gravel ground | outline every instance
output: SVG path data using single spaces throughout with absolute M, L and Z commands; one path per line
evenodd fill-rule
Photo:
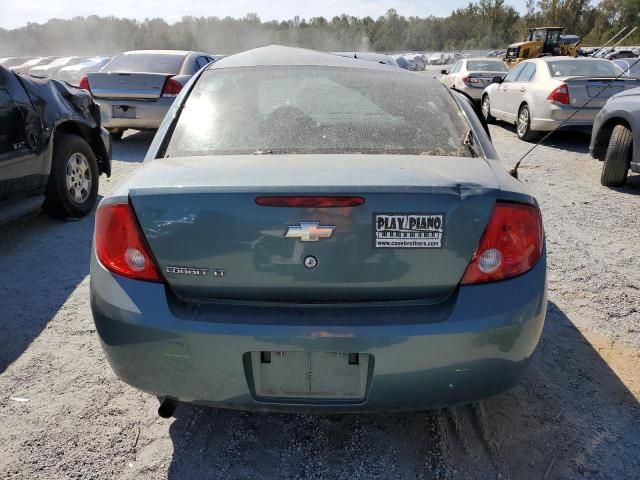
M 640 379 L 640 258 L 636 252 L 640 241 L 640 176 L 634 177 L 627 188 L 612 190 L 599 186 L 600 164 L 587 156 L 588 137 L 568 133 L 553 138 L 547 146 L 536 150 L 521 168 L 520 175 L 541 202 L 547 234 L 549 262 L 549 307 L 543 339 L 523 383 L 509 392 L 474 405 L 420 414 L 314 416 L 236 412 L 181 405 L 171 421 L 156 417 L 157 401 L 117 380 L 105 360 L 96 335 L 88 303 L 88 263 L 93 217 L 64 224 L 37 213 L 0 228 L 0 478 L 42 479 L 95 478 L 153 479 L 260 478 L 583 479 L 640 478 Z M 100 184 L 103 195 L 138 168 L 151 136 L 134 132 L 114 147 L 114 176 Z M 509 167 L 529 146 L 517 140 L 513 130 L 503 125 L 491 127 L 495 145 Z

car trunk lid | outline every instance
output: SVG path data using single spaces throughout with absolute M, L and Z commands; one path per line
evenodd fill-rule
M 309 302 L 344 301 L 377 301 L 407 299 L 429 299 L 437 302 L 447 297 L 457 286 L 479 242 L 497 197 L 496 180 L 487 162 L 479 158 L 363 155 L 238 156 L 155 159 L 125 187 L 144 234 L 169 286 L 181 297 L 191 299 L 230 299 Z M 360 197 L 364 204 L 350 207 L 281 207 L 260 205 L 255 199 L 266 196 Z
M 173 76 L 172 74 L 154 73 L 124 73 L 120 72 L 114 73 L 97 72 L 88 74 L 89 86 L 94 97 L 99 98 L 128 99 L 126 98 L 145 99 L 156 99 L 160 97 L 167 79 Z
M 601 108 L 606 103 L 607 99 L 614 95 L 629 89 L 635 88 L 640 86 L 640 79 L 622 78 L 617 79 L 601 77 L 569 77 L 562 79 L 555 79 L 567 84 L 571 106 L 577 108 L 581 107 L 589 101 L 588 108 Z
M 499 71 L 492 72 L 484 71 L 476 71 L 468 73 L 468 76 L 477 78 L 479 82 L 477 86 L 483 88 L 493 83 L 493 78 L 497 76 L 504 77 L 507 72 Z

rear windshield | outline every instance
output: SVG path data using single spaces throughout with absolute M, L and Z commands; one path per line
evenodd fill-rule
M 49 66 L 53 66 L 53 67 L 67 64 L 76 59 L 73 57 L 64 57 L 55 60 L 47 65 Z
M 621 60 L 617 60 L 613 62 L 615 63 L 625 71 L 625 75 L 635 78 L 640 78 L 640 63 L 635 63 L 635 59 L 631 61 Z
M 133 72 L 156 73 L 179 74 L 185 59 L 185 55 L 163 54 L 123 54 L 115 57 L 106 65 L 102 71 L 107 72 Z
M 205 71 L 188 97 L 166 151 L 166 156 L 267 153 L 334 153 L 468 155 L 468 150 L 462 143 L 469 128 L 460 113 L 455 102 L 441 85 L 424 77 L 399 71 L 379 71 L 362 68 L 348 68 L 303 66 L 287 67 L 280 66 L 219 69 Z
M 622 73 L 621 69 L 611 61 L 607 60 L 597 60 L 574 60 L 552 61 L 547 62 L 550 73 L 554 77 L 580 76 L 591 77 L 616 77 Z
M 504 63 L 500 61 L 468 61 L 467 64 L 467 71 L 490 72 L 507 72 L 508 69 Z
M 27 66 L 31 66 L 36 65 L 47 62 L 49 60 L 45 58 L 35 58 L 37 59 L 32 59 L 27 61 L 22 65 Z

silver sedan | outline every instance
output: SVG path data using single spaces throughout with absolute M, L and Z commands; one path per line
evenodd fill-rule
M 90 90 L 101 111 L 102 125 L 107 128 L 115 139 L 121 138 L 124 131 L 129 128 L 141 130 L 158 128 L 168 110 L 186 82 L 200 69 L 215 60 L 214 56 L 207 53 L 186 51 L 166 50 L 143 50 L 126 52 L 116 56 L 98 72 L 90 73 L 80 81 L 79 87 Z
M 457 61 L 449 70 L 442 70 L 441 72 L 444 76 L 442 79 L 443 83 L 450 88 L 464 93 L 474 99 L 479 101 L 485 87 L 491 84 L 495 76 L 502 77 L 508 73 L 508 68 L 501 60 L 493 58 L 470 58 Z
M 482 94 L 482 112 L 488 122 L 499 119 L 516 125 L 517 135 L 521 140 L 531 140 L 536 136 L 536 132 L 553 131 L 558 127 L 590 131 L 595 117 L 608 98 L 615 94 L 640 85 L 640 80 L 624 77 L 614 80 L 622 74 L 622 69 L 609 60 L 565 57 L 544 57 L 523 62 L 514 67 L 504 78 L 487 87 Z

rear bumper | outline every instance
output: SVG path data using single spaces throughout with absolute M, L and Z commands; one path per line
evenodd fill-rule
M 538 111 L 531 121 L 531 129 L 534 131 L 549 131 L 554 130 L 560 127 L 563 129 L 575 129 L 590 132 L 597 114 L 601 108 L 585 108 L 576 114 L 577 108 L 549 104 L 548 108 Z
M 157 129 L 160 125 L 175 98 L 171 97 L 162 97 L 155 100 L 115 99 L 108 99 L 94 98 L 95 103 L 100 106 L 102 124 L 105 128 L 112 129 L 134 128 L 135 129 Z M 113 106 L 135 107 L 135 118 L 122 118 L 114 117 L 113 112 Z
M 117 376 L 132 386 L 155 395 L 172 397 L 184 401 L 230 408 L 293 411 L 331 411 L 418 410 L 478 400 L 502 392 L 517 383 L 539 341 L 546 312 L 546 264 L 544 255 L 534 269 L 514 279 L 490 284 L 459 288 L 447 318 L 436 322 L 430 317 L 429 307 L 402 306 L 379 313 L 375 307 L 309 307 L 309 322 L 293 324 L 291 318 L 300 318 L 299 310 L 294 314 L 291 307 L 244 306 L 229 323 L 229 307 L 216 309 L 207 317 L 177 315 L 170 309 L 164 285 L 134 281 L 113 275 L 92 258 L 91 273 L 91 305 L 97 331 L 110 364 Z M 253 383 L 248 351 L 312 351 L 369 353 L 373 359 L 364 399 L 357 402 L 259 399 L 253 393 Z M 358 318 L 358 324 L 349 325 L 349 320 L 330 322 L 338 318 Z M 361 322 L 374 317 L 376 323 Z

